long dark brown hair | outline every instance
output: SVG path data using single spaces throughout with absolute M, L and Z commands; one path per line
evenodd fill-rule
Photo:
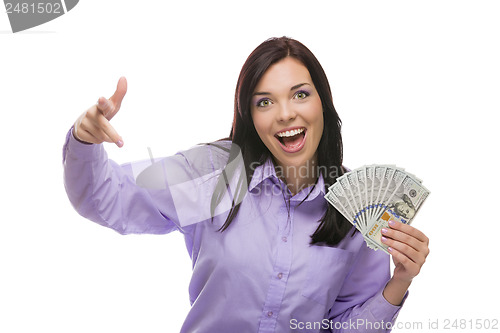
M 221 232 L 227 229 L 237 214 L 248 187 L 242 185 L 250 183 L 256 166 L 263 164 L 271 154 L 260 138 L 255 129 L 251 114 L 251 99 L 255 88 L 263 75 L 270 66 L 287 57 L 295 58 L 307 68 L 321 100 L 323 109 L 324 128 L 317 151 L 318 169 L 324 178 L 325 190 L 343 173 L 342 162 L 342 152 L 341 121 L 334 107 L 329 83 L 325 73 L 319 62 L 310 50 L 299 41 L 286 37 L 268 39 L 257 47 L 248 57 L 241 70 L 236 86 L 234 108 L 234 116 L 231 130 L 228 138 L 232 143 L 229 153 L 229 162 L 242 156 L 246 179 L 239 179 L 237 193 L 234 194 L 232 207 L 225 222 L 219 230 Z M 329 203 L 316 231 L 311 237 L 311 244 L 321 244 L 333 246 L 339 243 L 353 226 L 334 208 Z M 212 198 L 212 214 L 228 188 L 228 181 L 235 170 L 225 170 L 220 178 Z

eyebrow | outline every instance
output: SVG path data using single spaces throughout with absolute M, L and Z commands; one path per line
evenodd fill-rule
M 304 85 L 311 85 L 308 83 L 300 83 L 296 85 L 295 85 L 292 87 L 291 87 L 290 91 L 292 91 L 299 88 Z M 254 96 L 261 95 L 269 95 L 272 93 L 266 92 L 256 92 L 252 95 Z

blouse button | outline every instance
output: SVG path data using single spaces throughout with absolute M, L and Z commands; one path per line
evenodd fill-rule
M 267 314 L 268 317 L 271 317 L 273 314 L 272 310 L 271 312 L 270 310 Z
M 277 276 L 278 279 L 282 279 L 283 275 L 283 273 L 279 273 Z
M 282 241 L 285 242 L 287 242 L 287 237 L 283 236 L 285 237 L 282 237 Z

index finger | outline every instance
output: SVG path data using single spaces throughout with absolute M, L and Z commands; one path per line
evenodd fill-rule
M 97 120 L 98 124 L 99 124 L 101 129 L 117 146 L 121 148 L 123 145 L 123 140 L 121 137 L 113 127 L 105 116 L 101 114 L 99 114 Z
M 391 221 L 393 220 L 389 221 L 389 226 L 390 228 L 398 230 L 414 237 L 420 241 L 423 242 L 428 243 L 428 239 L 423 232 L 422 232 L 416 228 L 410 225 L 402 223 L 397 221 Z

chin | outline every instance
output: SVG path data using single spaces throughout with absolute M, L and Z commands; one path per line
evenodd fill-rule
M 303 154 L 303 156 L 284 156 L 280 153 L 277 158 L 275 154 L 274 157 L 275 161 L 276 161 L 281 165 L 284 167 L 293 167 L 310 166 L 315 164 L 316 162 L 316 155 L 314 154 Z

